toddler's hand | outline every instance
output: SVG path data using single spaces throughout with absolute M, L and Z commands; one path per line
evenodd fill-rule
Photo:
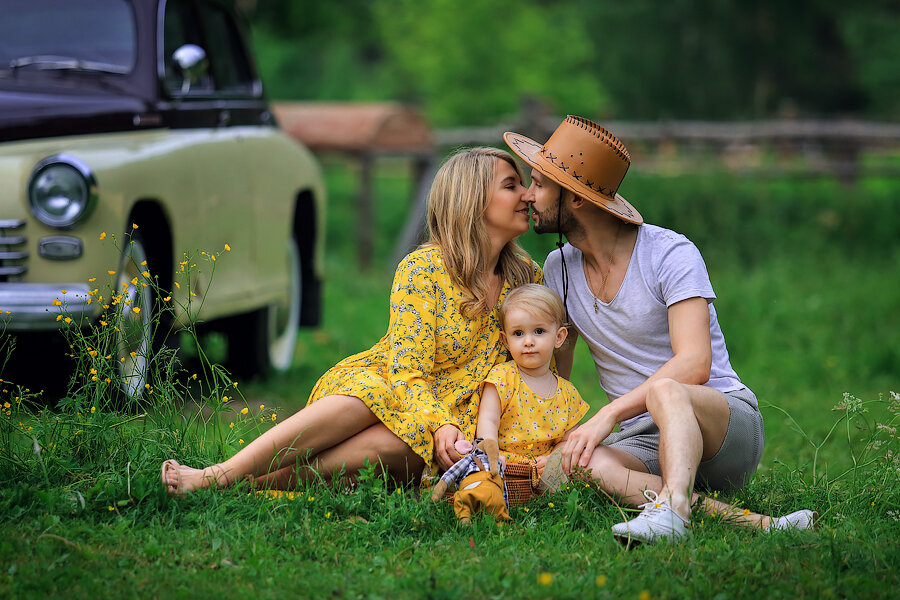
M 547 463 L 547 456 L 540 456 L 534 459 L 538 470 L 539 475 L 542 475 Z

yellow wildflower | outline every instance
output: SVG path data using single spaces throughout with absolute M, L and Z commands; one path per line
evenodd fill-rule
M 66 317 L 64 320 L 67 324 L 72 322 L 72 319 L 70 317 Z
M 543 572 L 538 575 L 537 580 L 538 584 L 544 586 L 548 586 L 552 584 L 553 580 L 553 574 L 547 572 Z
M 261 404 L 259 408 L 261 409 L 259 410 L 263 410 L 265 409 L 265 405 L 263 404 Z
M 107 236 L 106 232 L 101 232 L 100 236 L 99 237 L 100 240 L 104 240 Z
M 171 300 L 171 296 L 166 296 L 166 297 L 162 299 L 164 300 L 162 301 L 167 302 Z
M 275 422 L 277 418 L 277 416 L 274 412 L 271 417 L 272 422 Z
M 174 282 L 177 289 L 180 289 L 180 284 L 178 282 Z
M 113 511 L 115 510 L 113 506 L 109 505 L 108 508 L 109 511 Z
M 133 306 L 132 311 L 136 314 L 140 313 L 141 309 L 138 307 L 134 307 Z
M 57 306 L 61 306 L 62 304 L 60 300 L 59 299 L 55 299 L 52 303 L 52 305 Z
M 56 318 L 56 320 L 57 322 L 63 319 L 62 315 L 58 315 Z
M 116 272 L 112 270 L 109 270 L 107 271 L 109 275 L 115 275 L 116 273 Z
M 96 277 L 93 277 L 88 280 L 89 283 L 92 283 L 96 281 Z
M 548 502 L 548 507 L 553 508 L 555 506 L 553 502 Z
M 224 247 L 225 251 L 230 251 L 231 249 L 231 247 L 226 243 Z
M 651 596 L 649 591 L 645 590 L 642 590 L 639 595 L 640 600 L 649 600 Z
M 233 429 L 235 425 L 235 423 L 234 422 L 230 422 L 229 427 L 229 428 Z
M 90 410 L 91 414 L 94 414 L 96 411 L 96 407 L 94 406 L 92 406 Z
M 249 411 L 250 410 L 246 407 L 240 411 L 242 415 L 243 414 L 247 414 Z
M 595 578 L 595 583 L 598 587 L 602 587 L 606 585 L 607 581 L 607 579 L 605 575 L 600 575 Z
M 67 294 L 68 292 L 68 290 L 60 290 L 62 294 Z
M 244 444 L 244 440 L 243 439 L 239 439 L 238 442 L 241 446 L 242 445 Z
M 138 225 L 134 223 L 132 225 L 133 230 L 137 230 L 138 229 Z

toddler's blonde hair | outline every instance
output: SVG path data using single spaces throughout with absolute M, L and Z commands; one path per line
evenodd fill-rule
M 541 316 L 549 318 L 557 327 L 565 326 L 565 308 L 561 299 L 557 293 L 544 285 L 529 283 L 517 287 L 511 290 L 498 310 L 501 326 L 505 328 L 506 313 L 513 307 L 518 307 L 534 316 Z

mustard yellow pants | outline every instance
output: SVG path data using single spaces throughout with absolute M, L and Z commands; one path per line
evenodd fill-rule
M 493 514 L 498 521 L 511 520 L 503 496 L 503 481 L 499 475 L 493 476 L 487 471 L 479 471 L 464 478 L 459 486 L 459 490 L 454 493 L 454 509 L 458 519 L 469 518 L 480 509 L 489 514 Z M 474 482 L 478 485 L 469 489 L 465 489 Z

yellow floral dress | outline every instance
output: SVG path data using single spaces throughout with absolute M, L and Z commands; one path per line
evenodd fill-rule
M 510 461 L 525 462 L 537 457 L 547 455 L 562 439 L 566 431 L 576 426 L 587 412 L 589 407 L 571 382 L 559 377 L 556 391 L 552 397 L 544 398 L 534 393 L 521 378 L 519 369 L 513 360 L 493 367 L 485 381 L 494 385 L 500 398 L 501 417 L 499 422 L 498 443 L 502 454 Z
M 384 424 L 426 461 L 426 473 L 434 474 L 437 470 L 433 464 L 433 432 L 443 424 L 455 424 L 469 440 L 474 439 L 481 385 L 494 366 L 508 359 L 508 354 L 500 339 L 500 327 L 496 310 L 470 320 L 460 313 L 460 304 L 465 298 L 452 282 L 439 247 L 431 246 L 416 250 L 402 260 L 396 271 L 390 295 L 390 319 L 387 334 L 370 349 L 347 358 L 325 373 L 319 380 L 311 393 L 308 404 L 329 395 L 337 394 L 359 397 Z M 534 282 L 542 283 L 542 271 L 534 262 Z M 501 291 L 498 306 L 511 288 L 506 282 Z

